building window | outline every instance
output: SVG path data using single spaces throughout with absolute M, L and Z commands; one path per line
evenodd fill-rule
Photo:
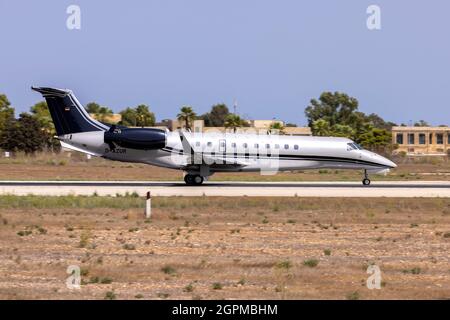
M 244 143 L 243 146 L 244 148 L 248 148 L 248 144 L 246 143 Z
M 447 135 L 448 139 L 447 143 L 450 144 L 450 133 Z
M 413 133 L 409 133 L 408 136 L 408 144 L 415 144 L 414 134 Z
M 420 133 L 419 136 L 419 144 L 426 144 L 426 137 L 424 133 Z
M 294 149 L 297 150 L 299 149 L 299 146 L 298 145 L 294 145 Z
M 443 134 L 441 133 L 437 133 L 436 136 L 436 143 L 439 144 L 443 144 Z
M 266 144 L 266 149 L 270 149 L 270 144 Z
M 232 142 L 234 143 L 231 143 L 231 147 L 234 148 L 236 148 L 236 143 Z
M 289 149 L 289 145 L 287 144 L 285 144 L 284 147 L 284 149 L 287 149 L 285 150 Z
M 403 144 L 403 133 L 397 133 L 396 138 L 396 143 L 399 144 Z
M 433 142 L 433 138 L 432 140 L 433 135 L 431 132 L 429 135 L 429 144 L 432 144 Z
M 210 147 L 212 146 L 212 142 L 207 142 L 207 146 Z
M 254 146 L 257 150 L 259 148 L 259 144 L 254 144 Z
M 279 149 L 280 148 L 279 144 L 275 144 L 274 148 L 275 146 L 275 149 Z M 449 134 L 449 138 L 450 140 L 450 136 Z
M 200 141 L 197 141 L 196 144 L 197 148 L 198 147 L 201 145 Z

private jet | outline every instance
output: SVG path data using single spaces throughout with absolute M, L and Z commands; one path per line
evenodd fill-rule
M 35 91 L 41 93 L 47 103 L 57 134 L 56 138 L 60 141 L 62 147 L 95 156 L 118 161 L 140 163 L 185 171 L 184 180 L 187 185 L 200 185 L 216 172 L 261 172 L 261 174 L 274 174 L 280 171 L 288 171 L 314 169 L 354 169 L 363 171 L 362 183 L 366 186 L 370 185 L 369 173 L 386 174 L 391 168 L 395 168 L 396 164 L 382 156 L 364 149 L 352 140 L 339 137 L 292 136 L 267 133 L 226 133 L 218 132 L 194 133 L 187 130 L 172 131 L 155 128 L 140 128 L 106 124 L 92 118 L 70 90 L 44 87 L 30 87 Z

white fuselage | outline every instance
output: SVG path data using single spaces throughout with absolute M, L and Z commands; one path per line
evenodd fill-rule
M 112 150 L 104 141 L 104 131 L 93 131 L 59 136 L 63 147 L 118 161 L 144 163 L 162 167 L 184 170 L 188 172 L 197 172 L 202 168 L 206 168 L 204 175 L 207 176 L 215 172 L 232 171 L 256 171 L 275 172 L 280 171 L 325 168 L 348 169 L 364 169 L 374 173 L 384 172 L 388 169 L 396 166 L 393 162 L 377 154 L 360 148 L 349 139 L 333 137 L 287 136 L 283 135 L 228 133 L 196 133 L 184 132 L 183 134 L 192 150 L 187 151 L 181 140 L 179 132 L 167 132 L 165 148 L 154 150 L 139 150 L 118 147 Z

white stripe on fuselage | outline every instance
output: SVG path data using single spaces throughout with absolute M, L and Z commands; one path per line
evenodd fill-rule
M 210 158 L 216 156 L 231 162 L 235 160 L 240 165 L 232 166 L 212 166 L 212 171 L 255 171 L 262 167 L 273 166 L 275 160 L 279 171 L 300 169 L 326 168 L 373 169 L 385 168 L 388 166 L 380 162 L 382 157 L 364 150 L 347 151 L 347 143 L 353 142 L 345 138 L 297 136 L 235 134 L 212 134 L 206 133 L 200 134 L 184 133 L 195 153 L 204 155 Z M 168 132 L 166 148 L 158 150 L 140 150 L 121 148 L 111 151 L 108 145 L 104 143 L 104 130 L 72 134 L 72 139 L 69 140 L 69 135 L 61 137 L 63 141 L 87 152 L 98 154 L 108 159 L 129 162 L 138 162 L 177 169 L 185 168 L 187 155 L 183 153 L 183 149 L 178 132 Z M 226 149 L 219 152 L 220 146 L 224 141 Z M 269 149 L 265 148 L 267 144 L 271 145 Z M 298 145 L 298 150 L 294 149 L 294 145 Z M 231 146 L 236 143 L 236 150 Z M 242 148 L 246 143 L 249 148 Z M 280 148 L 275 150 L 276 143 Z M 290 147 L 285 149 L 285 143 Z M 258 143 L 259 149 L 254 147 Z M 266 156 L 269 152 L 271 157 Z

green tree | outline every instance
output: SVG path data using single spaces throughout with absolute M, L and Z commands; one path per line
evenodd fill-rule
M 239 115 L 235 114 L 230 114 L 226 117 L 224 125 L 227 128 L 233 128 L 233 132 L 236 132 L 236 129 L 240 127 L 248 126 L 247 121 L 241 118 Z
M 205 124 L 205 126 L 212 127 L 223 127 L 225 123 L 226 118 L 229 114 L 229 110 L 226 104 L 220 103 L 222 104 L 217 104 L 212 106 L 211 111 L 200 116 L 199 118 L 204 120 Z
M 127 108 L 121 111 L 120 112 L 121 116 L 121 120 L 119 123 L 120 125 L 129 126 L 136 126 L 137 124 L 137 117 L 136 110 L 132 108 L 128 107 Z
M 358 102 L 355 98 L 351 97 L 344 93 L 337 92 L 333 93 L 329 92 L 325 92 L 320 95 L 319 100 L 312 99 L 309 106 L 305 109 L 305 113 L 308 120 L 308 125 L 311 126 L 314 121 L 322 119 L 328 122 L 332 128 L 335 124 L 350 125 L 355 120 L 357 116 L 355 113 L 358 107 Z
M 319 119 L 312 122 L 311 129 L 314 135 L 319 136 L 329 136 L 331 131 L 330 129 L 330 125 L 326 120 L 322 119 Z
M 107 123 L 110 118 L 113 114 L 113 111 L 109 108 L 105 106 L 101 106 L 97 103 L 95 102 L 91 102 L 86 105 L 86 109 L 88 113 L 96 115 L 95 116 L 96 120 Z
M 119 124 L 126 126 L 138 126 L 142 127 L 147 126 L 155 126 L 155 117 L 154 113 L 150 111 L 149 106 L 142 104 L 133 109 L 129 107 L 124 110 L 120 112 L 122 118 Z
M 2 94 L 0 94 L 0 132 L 2 132 L 11 120 L 14 119 L 14 108 L 10 106 L 10 103 L 6 95 Z
M 355 131 L 352 127 L 348 125 L 344 125 L 336 124 L 333 128 L 333 136 L 340 137 L 354 137 L 355 135 Z
M 100 108 L 101 108 L 99 104 L 95 102 L 91 102 L 87 104 L 86 107 L 87 112 L 91 114 L 95 114 L 99 113 Z
M 419 121 L 414 123 L 414 126 L 417 127 L 426 127 L 430 126 L 429 123 L 424 120 L 419 120 Z
M 305 114 L 314 136 L 332 136 L 347 137 L 368 148 L 380 150 L 391 145 L 391 135 L 390 130 L 394 123 L 385 121 L 376 114 L 367 115 L 362 112 L 358 111 L 358 100 L 344 93 L 334 92 L 336 93 L 324 92 L 318 100 L 313 99 L 310 104 L 305 110 Z
M 137 126 L 145 127 L 146 126 L 154 126 L 155 124 L 155 117 L 154 113 L 150 111 L 149 106 L 142 104 L 136 107 Z
M 191 124 L 195 119 L 196 118 L 196 114 L 190 106 L 184 106 L 180 109 L 180 113 L 177 115 L 177 119 L 181 122 L 184 122 L 185 124 L 185 128 L 187 129 L 191 129 Z
M 54 151 L 60 151 L 60 145 L 59 141 L 53 138 L 56 134 L 56 130 L 53 123 L 46 101 L 41 101 L 32 106 L 30 110 L 32 117 L 36 119 L 40 125 L 41 133 L 45 138 L 46 142 L 46 147 Z
M 272 133 L 284 134 L 284 129 L 285 127 L 279 122 L 274 122 L 270 125 L 269 130 Z
M 4 149 L 10 151 L 22 151 L 28 154 L 31 154 L 41 150 L 45 147 L 47 142 L 46 138 L 42 133 L 41 126 L 38 120 L 28 113 L 21 113 L 18 120 L 13 119 L 8 122 L 5 129 L 2 133 L 0 139 L 0 146 Z

